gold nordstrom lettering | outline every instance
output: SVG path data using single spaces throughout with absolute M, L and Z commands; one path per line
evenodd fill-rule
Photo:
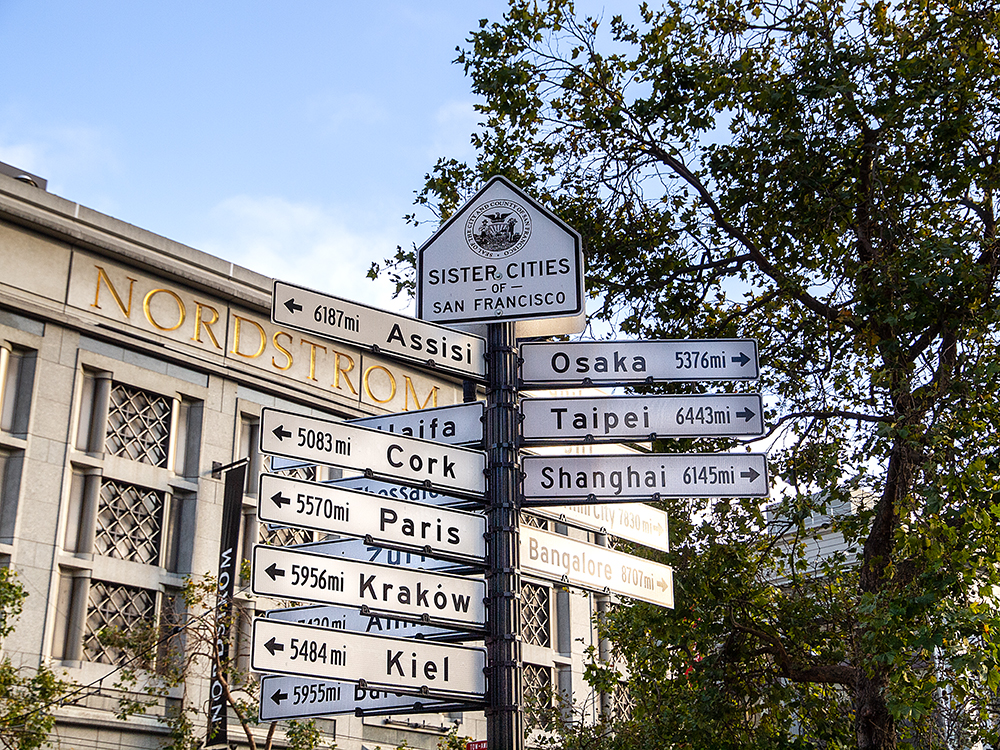
M 143 302 L 143 311 L 148 322 L 158 330 L 166 332 L 177 330 L 184 322 L 186 315 L 186 310 L 183 302 L 177 294 L 172 291 L 160 288 L 152 290 L 145 295 Z M 169 327 L 161 325 L 153 318 L 151 307 L 151 301 L 156 295 L 160 293 L 169 295 L 175 302 L 178 308 L 178 320 L 174 325 Z
M 262 326 L 253 320 L 245 318 L 234 313 L 233 346 L 230 353 L 249 359 L 254 359 L 260 356 L 264 352 L 267 341 L 267 337 Z M 259 337 L 259 345 L 257 351 L 253 354 L 247 354 L 240 351 L 242 324 L 244 322 L 250 324 L 256 329 Z
M 117 305 L 124 316 L 129 320 L 131 310 L 133 289 L 136 279 L 130 277 L 126 277 L 130 282 L 127 308 L 123 303 L 117 291 L 103 267 L 95 265 L 98 271 L 98 275 L 94 303 L 90 306 L 98 309 L 102 309 L 99 303 L 99 299 L 102 279 Z
M 363 385 L 366 393 L 371 400 L 377 403 L 387 403 L 391 401 L 395 398 L 397 388 L 395 379 L 391 372 L 385 367 L 381 365 L 372 365 L 365 370 L 363 377 Z M 381 399 L 375 396 L 372 391 L 370 385 L 370 376 L 372 372 L 377 370 L 384 372 L 389 379 L 390 387 L 390 394 L 387 398 Z

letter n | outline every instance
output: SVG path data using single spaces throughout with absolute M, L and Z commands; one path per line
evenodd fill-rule
M 121 312 L 126 319 L 130 318 L 133 290 L 136 279 L 130 277 L 126 277 L 130 282 L 127 307 L 123 302 L 121 298 L 103 267 L 95 265 L 98 271 L 98 276 L 95 294 L 95 302 L 90 306 L 100 309 L 99 298 L 101 287 L 102 279 L 108 289 Z

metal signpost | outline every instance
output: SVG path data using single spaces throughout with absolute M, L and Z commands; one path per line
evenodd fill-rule
M 764 432 L 761 397 L 756 394 L 720 394 L 714 395 L 617 396 L 594 398 L 532 398 L 522 400 L 521 408 L 524 418 L 522 427 L 524 441 L 528 443 L 594 442 L 614 442 L 652 440 L 659 438 L 705 437 L 760 437 Z
M 370 543 L 424 553 L 458 561 L 485 563 L 485 518 L 478 514 L 389 498 L 379 495 L 275 475 L 262 474 L 259 481 L 258 519 L 265 522 L 340 534 L 361 538 Z
M 570 500 L 579 503 L 615 502 L 619 500 L 654 500 L 660 497 L 767 497 L 769 490 L 765 454 L 728 453 L 724 454 L 639 454 L 596 456 L 528 456 L 523 459 L 525 505 L 565 505 Z
M 261 413 L 260 452 L 307 460 L 314 463 L 364 471 L 371 475 L 414 486 L 440 489 L 463 495 L 481 498 L 485 491 L 485 456 L 482 452 L 346 424 L 274 409 L 264 408 Z
M 282 548 L 257 545 L 253 551 L 251 587 L 253 593 L 287 600 L 351 606 L 400 618 L 475 630 L 485 625 L 485 587 L 483 581 L 468 577 L 353 561 Z
M 518 523 L 522 506 L 569 524 L 663 550 L 669 545 L 666 513 L 638 501 L 674 497 L 767 497 L 769 487 L 765 455 L 748 453 L 521 456 L 523 445 L 638 442 L 659 438 L 753 438 L 764 434 L 762 399 L 754 394 L 525 399 L 519 407 L 519 388 L 748 380 L 758 377 L 757 344 L 750 340 L 552 342 L 516 344 L 516 324 L 542 323 L 546 335 L 575 333 L 585 305 L 580 235 L 504 179 L 493 178 L 417 251 L 418 321 L 276 281 L 271 315 L 274 322 L 486 384 L 485 401 L 340 422 L 268 408 L 261 411 L 260 452 L 302 464 L 317 463 L 365 474 L 322 484 L 269 475 L 260 478 L 259 517 L 264 522 L 356 537 L 282 549 L 257 545 L 253 550 L 252 591 L 258 595 L 318 605 L 270 611 L 253 623 L 251 667 L 271 675 L 262 682 L 261 721 L 350 712 L 362 715 L 484 708 L 489 742 L 476 741 L 476 750 L 523 750 L 524 738 L 519 594 L 524 573 L 593 591 L 673 607 L 673 573 L 669 566 Z M 485 325 L 485 340 L 423 321 Z M 485 637 L 485 650 L 445 643 Z M 485 509 L 484 516 L 455 509 L 459 506 Z
M 362 347 L 375 352 L 414 362 L 472 379 L 485 380 L 485 343 L 482 338 L 430 323 L 381 310 L 283 282 L 275 281 L 272 296 L 272 321 L 291 328 Z
M 486 653 L 483 649 L 411 639 L 398 639 L 332 630 L 257 617 L 253 624 L 251 659 L 251 668 L 256 671 L 319 679 L 348 681 L 404 693 L 446 698 L 481 699 L 485 692 Z
M 661 382 L 682 382 L 724 380 L 750 380 L 759 377 L 756 342 L 749 340 L 649 340 L 645 341 L 610 341 L 525 343 L 521 347 L 523 385 L 533 387 L 565 387 L 569 385 L 619 385 Z
M 667 607 L 673 607 L 672 569 L 667 566 L 648 560 L 524 525 L 520 531 L 521 564 L 523 569 L 550 580 L 561 581 L 597 592 L 607 591 Z

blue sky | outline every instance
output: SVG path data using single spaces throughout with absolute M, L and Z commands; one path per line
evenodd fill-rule
M 407 303 L 391 302 L 387 284 L 376 285 L 364 278 L 370 262 L 390 255 L 396 246 L 424 242 L 432 226 L 408 227 L 403 220 L 424 175 L 439 157 L 470 158 L 469 136 L 477 122 L 468 80 L 453 61 L 456 49 L 484 17 L 499 19 L 506 5 L 502 0 L 345 2 L 331 0 L 170 2 L 112 1 L 0 0 L 0 160 L 47 178 L 50 192 L 156 233 L 279 278 L 400 311 L 412 312 Z

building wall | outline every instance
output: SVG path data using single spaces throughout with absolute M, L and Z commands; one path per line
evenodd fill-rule
M 269 322 L 271 279 L 0 175 L 0 563 L 16 569 L 29 594 L 19 628 L 3 644 L 5 655 L 28 667 L 47 663 L 89 689 L 61 708 L 55 738 L 61 747 L 113 748 L 158 747 L 165 735 L 154 719 L 115 720 L 114 654 L 95 638 L 102 628 L 171 620 L 179 609 L 177 594 L 186 577 L 217 568 L 223 482 L 213 469 L 250 455 L 252 476 L 244 500 L 244 555 L 257 540 L 284 543 L 309 540 L 300 533 L 257 528 L 255 474 L 268 465 L 256 452 L 256 428 L 261 406 L 345 418 L 461 403 L 462 384 L 344 345 L 283 329 Z M 584 711 L 597 710 L 582 680 L 586 648 L 594 643 L 590 622 L 596 603 L 591 595 L 527 579 L 524 595 L 526 685 L 534 690 L 545 682 L 574 696 Z M 359 718 L 345 715 L 325 724 L 342 750 L 408 745 L 433 749 L 442 733 L 458 722 L 461 735 L 486 736 L 482 712 Z M 188 683 L 185 700 L 205 705 L 205 682 Z M 242 591 L 238 596 L 245 611 L 260 611 L 270 606 Z M 320 479 L 336 472 L 319 468 Z

